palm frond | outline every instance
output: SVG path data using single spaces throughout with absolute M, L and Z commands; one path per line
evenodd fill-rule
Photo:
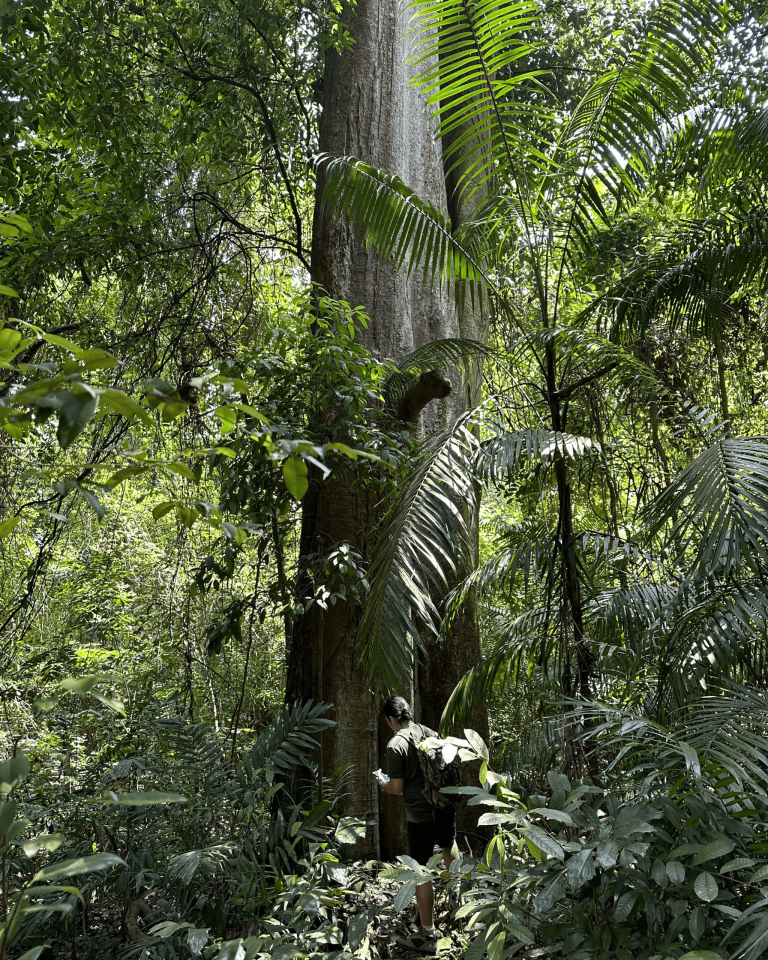
M 476 413 L 471 411 L 458 419 L 450 429 L 429 440 L 426 453 L 389 509 L 381 525 L 369 572 L 371 590 L 365 606 L 358 634 L 364 668 L 371 683 L 380 682 L 394 689 L 400 677 L 412 667 L 414 656 L 424 649 L 421 630 L 439 633 L 440 613 L 433 599 L 433 589 L 445 593 L 471 561 L 470 533 L 466 522 L 477 504 L 479 490 L 474 465 L 478 443 L 468 427 Z
M 408 275 L 420 267 L 424 283 L 452 286 L 462 300 L 468 290 L 473 301 L 475 296 L 482 302 L 484 284 L 492 286 L 480 265 L 452 236 L 450 221 L 442 211 L 421 199 L 398 177 L 371 166 L 353 157 L 336 157 L 323 153 L 314 160 L 326 176 L 320 202 L 324 208 L 333 208 L 340 214 L 347 217 L 359 232 L 365 245 L 383 259 L 391 261 L 397 270 L 407 264 Z
M 689 740 L 693 747 L 717 760 L 740 787 L 746 786 L 764 796 L 768 796 L 768 701 L 763 690 L 743 686 L 731 681 L 717 694 L 705 697 L 697 704 L 695 725 L 690 725 L 690 717 L 685 721 L 694 731 Z
M 625 37 L 626 52 L 622 60 L 603 74 L 586 93 L 563 133 L 561 144 L 571 151 L 583 144 L 587 146 L 585 169 L 593 170 L 610 193 L 617 197 L 623 189 L 635 194 L 638 182 L 647 178 L 649 171 L 643 159 L 656 152 L 663 143 L 665 131 L 662 121 L 671 121 L 690 107 L 697 81 L 713 63 L 719 44 L 733 21 L 733 12 L 717 0 L 662 0 L 651 4 L 640 20 L 627 29 Z
M 723 215 L 703 221 L 688 221 L 674 236 L 628 271 L 614 287 L 587 309 L 585 317 L 602 309 L 612 321 L 611 338 L 642 336 L 654 320 L 664 317 L 672 328 L 683 327 L 689 335 L 701 334 L 711 336 L 719 328 L 733 294 L 754 280 L 764 282 L 768 272 L 768 215 L 761 205 L 744 213 Z
M 498 691 L 518 678 L 524 662 L 536 650 L 542 663 L 546 658 L 545 650 L 549 620 L 549 612 L 546 607 L 537 607 L 513 619 L 502 612 L 503 634 L 493 651 L 467 672 L 454 689 L 444 709 L 440 724 L 441 729 L 450 729 L 455 723 L 468 721 L 475 711 L 486 702 L 493 691 Z
M 545 71 L 527 69 L 524 61 L 543 44 L 528 40 L 541 14 L 539 5 L 527 0 L 414 0 L 411 4 L 417 48 L 409 62 L 419 70 L 412 82 L 422 90 L 438 121 L 437 136 L 445 139 L 444 152 L 447 162 L 463 169 L 459 190 L 470 193 L 503 171 L 517 183 L 517 194 L 523 193 L 525 174 L 516 161 L 519 156 L 525 156 L 525 166 L 550 164 L 547 156 L 522 134 L 534 116 L 541 118 L 549 115 L 530 98 L 515 99 L 516 88 L 532 86 Z
M 402 394 L 406 386 L 415 374 L 428 369 L 444 369 L 454 365 L 467 377 L 473 363 L 480 363 L 484 358 L 493 356 L 495 352 L 493 348 L 473 340 L 456 338 L 448 338 L 431 342 L 413 351 L 400 362 L 384 381 L 383 392 L 390 402 L 396 401 Z
M 672 526 L 669 536 L 673 542 L 682 542 L 694 552 L 694 566 L 709 574 L 721 570 L 723 575 L 743 564 L 754 565 L 758 558 L 765 564 L 768 559 L 768 439 L 763 437 L 747 438 L 725 438 L 714 444 L 689 465 L 650 505 L 647 514 L 651 537 Z
M 514 431 L 499 429 L 496 435 L 482 444 L 478 453 L 478 471 L 483 478 L 492 482 L 506 478 L 524 463 L 547 465 L 558 455 L 571 459 L 576 459 L 600 452 L 600 444 L 588 438 L 549 430 L 537 430 L 529 429 Z

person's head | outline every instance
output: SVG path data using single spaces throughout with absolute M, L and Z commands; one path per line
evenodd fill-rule
M 412 721 L 413 717 L 409 704 L 403 697 L 393 695 L 386 699 L 383 708 L 383 713 L 387 720 L 389 726 L 394 730 L 396 730 Z

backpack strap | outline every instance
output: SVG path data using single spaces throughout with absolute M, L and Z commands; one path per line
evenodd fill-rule
M 419 764 L 418 757 L 415 752 L 417 748 L 417 743 L 412 736 L 410 737 L 405 734 L 413 729 L 410 727 L 404 732 L 399 730 L 395 737 L 400 736 L 409 744 L 408 755 L 410 759 L 412 754 L 413 766 L 408 768 L 409 779 L 413 779 L 415 774 L 419 768 Z M 419 742 L 425 738 L 423 728 L 421 724 L 415 724 L 419 727 L 421 735 Z

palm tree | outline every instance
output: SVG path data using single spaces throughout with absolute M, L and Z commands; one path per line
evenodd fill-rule
M 737 222 L 732 214 L 690 220 L 658 247 L 636 258 L 600 295 L 584 275 L 604 237 L 641 203 L 648 185 L 692 144 L 705 153 L 708 171 L 699 191 L 712 190 L 728 168 L 726 152 L 765 133 L 765 118 L 743 102 L 726 125 L 722 105 L 705 116 L 700 105 L 718 68 L 718 54 L 743 10 L 705 0 L 652 3 L 626 25 L 604 68 L 577 102 L 554 102 L 536 58 L 545 45 L 536 4 L 493 0 L 413 0 L 415 80 L 432 108 L 464 201 L 488 194 L 459 232 L 400 180 L 353 157 L 321 157 L 328 179 L 323 200 L 353 221 L 372 250 L 430 282 L 453 284 L 458 299 L 476 298 L 495 319 L 501 387 L 429 445 L 388 512 L 371 572 L 372 588 L 360 635 L 369 677 L 394 678 L 409 661 L 424 629 L 442 631 L 471 593 L 484 607 L 486 636 L 497 641 L 488 656 L 465 677 L 445 710 L 444 724 L 468 714 L 499 683 L 537 670 L 561 696 L 588 701 L 611 680 L 643 676 L 649 698 L 661 712 L 702 680 L 712 662 L 749 664 L 748 645 L 765 634 L 764 559 L 768 532 L 768 449 L 763 438 L 734 439 L 657 375 L 637 341 L 652 324 L 687 322 L 716 341 L 724 298 L 713 289 L 762 277 L 767 263 L 762 206 Z M 668 462 L 623 504 L 604 415 L 594 409 L 597 390 L 627 391 L 647 408 L 652 445 L 661 444 L 653 411 L 661 405 L 686 423 L 690 443 L 714 442 L 671 486 Z M 476 501 L 484 490 L 502 506 L 495 549 L 485 562 L 473 567 L 472 537 L 462 504 Z M 576 497 L 586 475 L 599 481 L 606 507 L 600 517 Z M 737 228 L 752 243 L 734 258 L 728 239 Z M 521 577 L 534 593 L 523 605 L 514 599 Z M 503 507 L 514 501 L 522 522 L 504 522 Z M 462 582 L 441 601 L 459 573 Z

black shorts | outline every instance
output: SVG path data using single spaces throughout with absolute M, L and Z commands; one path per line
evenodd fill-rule
M 455 839 L 455 807 L 451 805 L 440 809 L 434 809 L 432 819 L 424 822 L 407 822 L 409 855 L 420 864 L 425 865 L 433 855 L 435 844 L 442 849 L 451 849 Z

